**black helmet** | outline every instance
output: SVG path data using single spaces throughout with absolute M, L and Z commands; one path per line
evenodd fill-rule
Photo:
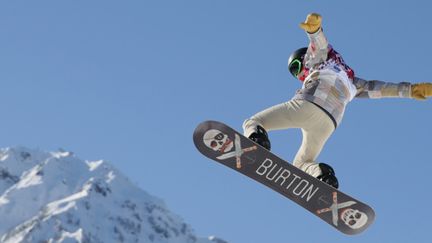
M 288 69 L 292 75 L 296 78 L 297 78 L 297 75 L 301 72 L 303 65 L 303 59 L 306 53 L 308 48 L 307 47 L 303 47 L 293 52 L 290 56 L 288 60 Z

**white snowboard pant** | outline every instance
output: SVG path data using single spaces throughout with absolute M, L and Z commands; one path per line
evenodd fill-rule
M 303 136 L 302 143 L 294 159 L 293 164 L 297 167 L 311 175 L 316 177 L 322 174 L 320 169 L 316 160 L 327 140 L 335 129 L 334 124 L 330 117 L 322 110 L 314 104 L 305 100 L 290 100 L 290 101 L 271 107 L 260 112 L 248 119 L 243 123 L 244 135 L 248 137 L 252 133 L 256 131 L 257 124 L 261 126 L 268 131 L 292 128 L 300 128 Z

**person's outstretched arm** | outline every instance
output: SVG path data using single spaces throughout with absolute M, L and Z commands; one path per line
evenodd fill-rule
M 376 80 L 366 80 L 356 77 L 354 79 L 354 84 L 358 91 L 356 97 L 361 98 L 369 98 L 373 99 L 382 98 L 392 97 L 409 98 L 413 98 L 419 100 L 424 100 L 432 96 L 432 83 L 420 83 L 412 84 L 408 82 L 403 82 L 397 83 L 387 82 Z
M 315 13 L 311 13 L 306 18 L 305 22 L 300 23 L 300 28 L 306 31 L 306 33 L 310 41 L 307 52 L 305 58 L 305 64 L 306 68 L 311 68 L 315 65 L 323 62 L 327 60 L 329 44 L 327 40 L 321 27 L 322 18 L 319 14 Z

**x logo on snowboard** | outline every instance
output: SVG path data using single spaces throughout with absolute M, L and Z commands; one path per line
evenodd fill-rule
M 331 211 L 332 212 L 332 216 L 333 224 L 336 226 L 338 226 L 338 218 L 339 220 L 338 214 L 338 210 L 344 208 L 349 207 L 357 203 L 353 201 L 342 202 L 344 203 L 338 203 L 337 198 L 337 192 L 333 192 L 333 204 L 328 208 L 317 210 L 317 214 L 319 215 L 319 214 Z
M 239 169 L 241 168 L 241 157 L 244 153 L 252 151 L 257 149 L 257 146 L 254 145 L 254 146 L 247 148 L 242 149 L 241 147 L 240 136 L 237 134 L 235 134 L 235 142 L 234 140 L 235 147 L 235 151 L 226 153 L 222 155 L 217 157 L 217 159 L 224 160 L 229 158 L 236 157 L 236 168 Z

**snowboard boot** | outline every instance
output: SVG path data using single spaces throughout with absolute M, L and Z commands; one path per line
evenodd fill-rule
M 268 139 L 268 135 L 266 131 L 263 127 L 259 126 L 257 126 L 257 131 L 253 133 L 249 136 L 249 140 L 250 139 L 263 147 L 270 151 L 271 147 L 270 140 Z
M 337 178 L 335 177 L 335 173 L 332 167 L 327 164 L 323 163 L 320 163 L 319 166 L 322 172 L 322 174 L 316 178 L 324 182 L 337 189 L 338 189 L 339 185 Z

